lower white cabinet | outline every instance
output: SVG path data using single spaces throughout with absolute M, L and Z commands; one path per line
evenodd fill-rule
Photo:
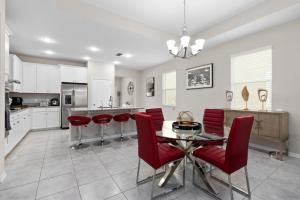
M 49 107 L 50 108 L 33 108 L 32 113 L 33 118 L 32 121 L 32 129 L 54 128 L 60 126 L 60 110 L 57 106 L 57 108 L 53 108 Z
M 7 155 L 22 139 L 28 132 L 31 128 L 31 111 L 30 109 L 26 109 L 17 113 L 12 114 L 11 119 L 11 129 L 8 136 L 5 139 L 5 155 Z
M 46 118 L 46 112 L 40 111 L 33 111 L 32 116 L 32 129 L 40 129 L 45 128 L 47 127 Z
M 10 129 L 9 134 L 5 139 L 5 155 L 6 155 L 11 152 L 11 151 L 22 139 L 28 132 L 28 131 L 36 129 L 52 128 L 59 127 L 60 125 L 60 108 L 58 107 L 46 107 L 42 108 L 30 108 L 20 111 L 16 113 L 12 113 L 10 118 L 11 120 L 11 131 Z

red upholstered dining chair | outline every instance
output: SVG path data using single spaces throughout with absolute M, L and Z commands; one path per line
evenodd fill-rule
M 202 160 L 220 169 L 228 175 L 228 183 L 230 191 L 231 199 L 233 199 L 233 193 L 232 188 L 245 195 L 249 197 L 251 196 L 250 188 L 247 169 L 248 153 L 248 148 L 250 136 L 254 118 L 253 116 L 242 116 L 234 119 L 231 128 L 226 148 L 226 150 L 214 145 L 210 145 L 199 148 L 193 151 L 193 156 Z M 232 185 L 231 180 L 231 174 L 240 169 L 245 168 L 245 173 L 248 193 L 237 187 Z M 194 164 L 194 169 L 197 163 L 195 159 Z M 194 170 L 193 171 L 193 177 L 194 175 Z M 193 179 L 194 185 L 195 183 Z
M 146 113 L 151 116 L 155 127 L 156 132 L 157 131 L 161 131 L 163 127 L 164 120 L 164 116 L 161 108 L 153 108 L 149 109 L 146 109 Z M 157 136 L 157 142 L 162 143 L 169 143 L 169 142 L 173 143 L 175 142 L 176 144 L 176 141 L 168 140 L 168 139 Z
M 149 115 L 141 113 L 136 113 L 135 118 L 136 118 L 136 122 L 138 138 L 138 157 L 139 155 L 138 168 L 136 182 L 138 184 L 144 183 L 148 180 L 146 179 L 139 181 L 140 162 L 141 158 L 144 161 L 154 169 L 154 173 L 152 177 L 152 184 L 151 199 L 153 199 L 154 188 L 156 176 L 156 170 L 172 162 L 178 165 L 184 159 L 185 155 L 184 151 L 170 144 L 166 143 L 158 143 L 157 140 L 155 126 L 152 117 Z M 183 187 L 185 183 L 185 172 L 183 171 Z M 163 194 L 158 194 L 155 198 L 162 195 Z M 171 189 L 168 193 L 175 190 Z M 180 187 L 175 187 L 178 188 Z
M 224 110 L 222 109 L 206 109 L 204 110 L 203 123 L 203 128 L 205 133 L 217 135 L 223 137 L 224 135 Z M 218 145 L 222 146 L 223 144 L 223 140 L 221 141 L 198 141 L 193 143 L 193 146 L 199 146 L 214 145 Z

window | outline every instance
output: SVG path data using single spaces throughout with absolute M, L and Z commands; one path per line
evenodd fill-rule
M 162 78 L 162 104 L 168 106 L 176 106 L 176 71 L 172 71 L 172 72 L 163 73 Z
M 263 108 L 270 110 L 272 106 L 271 104 L 272 100 L 272 51 L 271 47 L 267 47 L 245 53 L 237 55 L 231 57 L 231 86 L 233 93 L 233 99 L 231 107 L 237 109 L 241 109 L 245 107 L 245 103 L 242 97 L 241 93 L 244 86 L 247 86 L 249 93 L 248 108 L 252 110 L 262 110 L 262 105 L 258 96 L 258 89 L 266 89 L 268 92 L 268 96 L 266 104 Z

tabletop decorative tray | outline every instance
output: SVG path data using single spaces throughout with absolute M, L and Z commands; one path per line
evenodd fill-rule
M 172 125 L 173 130 L 177 130 L 179 131 L 183 130 L 184 131 L 197 131 L 201 132 L 202 126 L 202 124 L 198 122 L 182 122 L 182 121 L 180 122 L 176 121 L 178 122 L 173 122 Z

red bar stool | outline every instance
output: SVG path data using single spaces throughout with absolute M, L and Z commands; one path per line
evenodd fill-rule
M 89 146 L 90 145 L 81 143 L 82 135 L 82 127 L 85 126 L 85 127 L 90 123 L 91 119 L 91 118 L 84 116 L 69 116 L 67 119 L 70 123 L 73 126 L 77 127 L 78 137 L 78 142 L 77 144 L 72 146 L 72 149 L 80 149 L 85 148 Z
M 121 124 L 121 137 L 114 140 L 117 141 L 124 141 L 128 140 L 128 137 L 124 137 L 123 135 L 124 131 L 124 124 L 127 123 L 130 117 L 130 114 L 128 113 L 120 113 L 122 114 L 118 114 L 113 117 L 114 121 L 122 123 Z
M 109 114 L 98 114 L 100 115 L 96 115 L 92 117 L 92 120 L 96 125 L 97 123 L 100 130 L 100 141 L 95 143 L 94 145 L 97 146 L 107 145 L 110 144 L 110 141 L 105 141 L 104 138 L 104 126 L 108 124 L 112 120 L 113 116 Z
M 130 118 L 135 121 L 135 113 L 134 113 L 130 115 Z M 134 136 L 130 136 L 132 137 L 130 138 L 137 139 L 137 135 L 132 135 Z

